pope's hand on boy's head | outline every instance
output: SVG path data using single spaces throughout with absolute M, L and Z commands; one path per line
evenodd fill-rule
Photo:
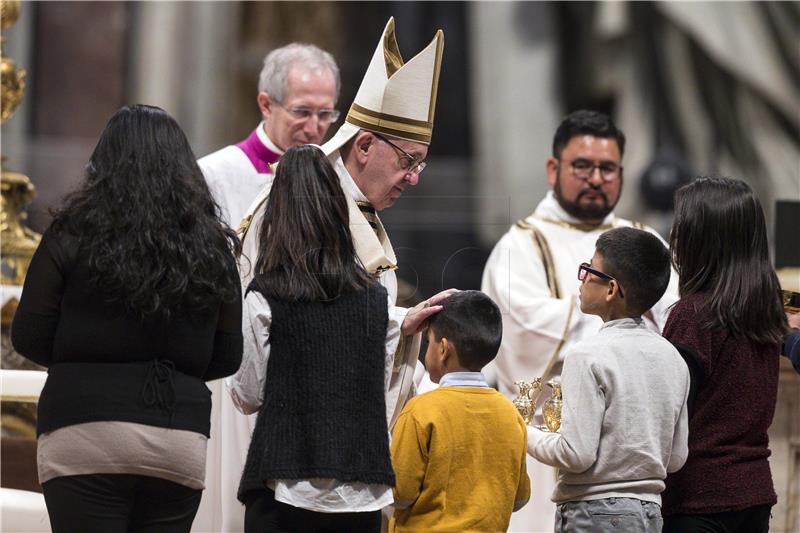
M 443 308 L 439 303 L 460 290 L 452 288 L 440 292 L 428 299 L 418 304 L 409 310 L 401 326 L 401 331 L 404 336 L 413 335 L 424 330 L 427 326 L 427 321 L 429 317 L 439 312 Z

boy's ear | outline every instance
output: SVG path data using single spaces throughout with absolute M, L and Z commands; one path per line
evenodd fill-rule
M 454 345 L 445 337 L 443 337 L 440 342 L 440 347 L 439 345 L 440 353 L 440 357 L 443 364 L 452 356 L 455 356 L 454 349 Z
M 619 283 L 615 280 L 609 280 L 607 294 L 605 299 L 609 303 L 615 299 L 619 292 Z

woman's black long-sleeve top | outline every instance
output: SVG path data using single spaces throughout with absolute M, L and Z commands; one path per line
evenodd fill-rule
M 20 302 L 13 319 L 11 335 L 12 344 L 20 354 L 48 368 L 48 378 L 39 401 L 38 434 L 79 423 L 110 420 L 141 423 L 161 427 L 190 430 L 209 435 L 211 394 L 204 382 L 232 374 L 238 369 L 242 357 L 241 299 L 202 311 L 190 309 L 174 313 L 171 319 L 140 319 L 118 302 L 112 302 L 90 283 L 90 272 L 85 258 L 81 257 L 77 238 L 47 230 L 29 266 Z

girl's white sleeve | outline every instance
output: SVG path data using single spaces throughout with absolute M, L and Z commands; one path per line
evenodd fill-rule
M 258 291 L 249 291 L 243 301 L 242 329 L 243 333 L 243 354 L 241 366 L 235 374 L 225 380 L 228 389 L 234 404 L 239 411 L 245 414 L 251 414 L 257 412 L 263 403 L 265 382 L 270 349 L 270 341 L 271 311 L 267 300 Z

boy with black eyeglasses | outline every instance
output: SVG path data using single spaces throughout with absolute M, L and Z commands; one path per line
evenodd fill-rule
M 665 339 L 645 327 L 641 318 L 663 295 L 670 278 L 670 254 L 659 239 L 646 231 L 625 227 L 611 230 L 599 236 L 591 262 L 579 266 L 581 312 L 601 317 L 605 323 L 597 334 L 574 345 L 566 355 L 562 375 L 563 406 L 560 433 L 549 433 L 532 427 L 528 428 L 528 452 L 540 462 L 559 468 L 557 483 L 551 499 L 557 504 L 555 531 L 595 531 L 660 532 L 663 524 L 660 507 L 665 475 L 682 468 L 688 454 L 688 416 L 686 404 L 690 385 L 689 370 L 677 350 Z

